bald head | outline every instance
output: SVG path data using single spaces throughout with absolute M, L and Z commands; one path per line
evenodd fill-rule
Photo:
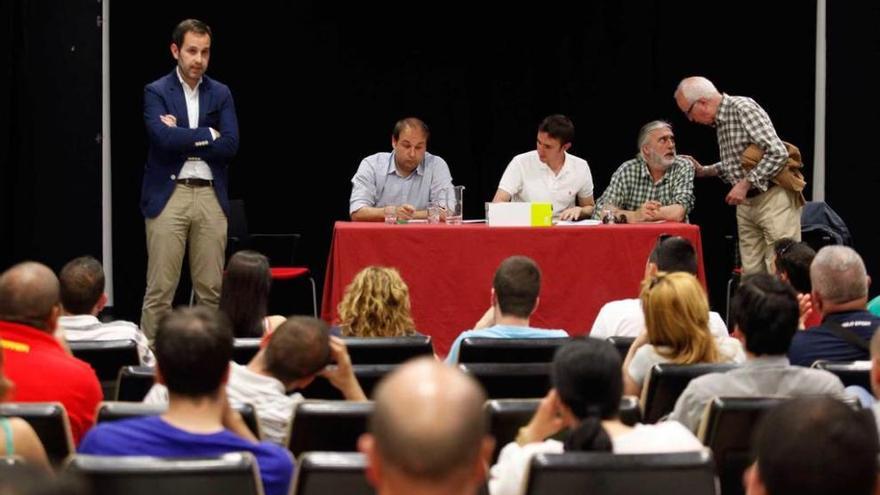
M 813 291 L 819 294 L 823 300 L 833 304 L 841 304 L 864 299 L 866 305 L 868 293 L 868 279 L 864 262 L 857 252 L 851 248 L 844 246 L 825 246 L 817 253 L 810 267 L 810 277 Z
M 34 262 L 23 262 L 10 268 L 0 276 L 0 320 L 11 321 L 21 323 L 44 330 L 53 331 L 54 325 L 53 321 L 57 316 L 59 300 L 59 282 L 54 273 L 47 266 Z
M 698 76 L 694 76 L 683 79 L 679 84 L 674 94 L 681 95 L 688 104 L 692 103 L 701 98 L 713 98 L 721 95 L 720 93 L 711 81 L 704 77 Z
M 404 364 L 380 383 L 375 395 L 375 411 L 370 421 L 370 431 L 374 437 L 376 450 L 383 463 L 411 479 L 434 482 L 455 478 L 467 477 L 480 456 L 484 445 L 487 429 L 482 411 L 485 395 L 481 387 L 470 377 L 431 358 L 420 358 Z

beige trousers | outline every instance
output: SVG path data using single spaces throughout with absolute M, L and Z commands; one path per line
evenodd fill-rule
M 189 264 L 194 290 L 200 304 L 217 307 L 220 295 L 227 237 L 227 219 L 218 202 L 213 187 L 195 187 L 178 184 L 163 210 L 156 218 L 146 219 L 146 236 L 148 256 L 147 281 L 140 324 L 147 336 L 153 340 L 159 319 L 171 310 L 171 306 L 178 284 L 186 246 L 189 241 Z
M 773 273 L 774 252 L 773 247 L 774 242 L 782 238 L 790 238 L 801 241 L 801 215 L 802 207 L 797 206 L 795 193 L 779 186 L 775 186 L 737 206 L 736 213 L 738 228 L 739 246 L 742 264 L 743 275 L 764 272 Z

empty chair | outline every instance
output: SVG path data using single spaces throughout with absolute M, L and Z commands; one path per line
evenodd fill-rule
M 352 337 L 344 338 L 352 363 L 359 365 L 376 364 L 399 364 L 411 358 L 432 354 L 433 350 L 430 336 L 414 335 L 416 336 L 386 337 L 372 337 L 366 338 Z
M 850 386 L 855 385 L 865 388 L 869 393 L 872 389 L 870 381 L 871 361 L 839 362 L 833 362 L 820 360 L 813 363 L 812 367 L 828 371 L 838 376 L 844 386 Z
M 663 363 L 654 365 L 646 380 L 641 396 L 642 418 L 645 423 L 654 423 L 672 411 L 678 398 L 692 379 L 708 373 L 723 372 L 733 369 L 738 365 L 726 363 L 703 363 L 684 365 Z
M 350 452 L 308 452 L 299 457 L 293 484 L 293 495 L 323 495 L 327 494 L 350 495 L 371 495 L 375 493 L 365 478 L 366 459 L 363 454 Z
M 541 398 L 550 390 L 550 375 L 551 363 L 543 363 L 463 363 L 458 366 L 463 371 L 471 375 L 483 385 L 489 399 L 512 398 Z
M 360 435 L 366 431 L 368 418 L 374 407 L 373 402 L 329 401 L 317 401 L 307 400 L 297 404 L 294 409 L 290 432 L 289 449 L 296 457 L 306 451 L 328 451 L 351 452 L 357 451 L 357 442 Z
M 751 443 L 754 429 L 765 413 L 786 400 L 785 398 L 715 398 L 708 404 L 699 428 L 699 438 L 714 454 L 718 475 L 721 481 L 722 493 L 726 495 L 740 494 L 744 492 L 742 485 L 742 474 L 751 462 Z
M 138 402 L 142 401 L 154 384 L 155 376 L 155 370 L 153 367 L 135 366 L 126 366 L 119 370 L 115 397 L 117 401 L 129 401 Z
M 635 338 L 631 337 L 613 336 L 607 338 L 607 341 L 614 345 L 620 354 L 621 360 L 625 359 L 633 342 L 634 342 Z
M 261 338 L 236 338 L 234 342 L 233 355 L 233 360 L 237 363 L 245 365 L 249 363 L 258 352 L 260 347 Z
M 496 442 L 492 462 L 496 461 L 501 449 L 507 444 L 515 440 L 519 429 L 528 423 L 536 411 L 541 399 L 497 399 L 485 401 L 484 409 L 489 430 Z M 621 399 L 620 414 L 621 421 L 628 426 L 632 426 L 639 422 L 640 416 L 638 401 L 635 397 L 626 396 Z
M 160 415 L 167 410 L 167 404 L 148 404 L 140 402 L 134 402 L 104 401 L 99 405 L 97 413 L 97 423 L 127 419 L 144 416 Z M 255 408 L 250 404 L 243 404 L 233 403 L 232 408 L 241 414 L 242 418 L 248 427 L 258 438 L 262 438 L 257 415 Z
M 242 495 L 263 495 L 256 459 L 249 452 L 237 452 L 214 457 L 182 458 L 165 458 L 133 456 L 102 456 L 80 455 L 73 456 L 68 464 L 67 469 L 76 473 L 88 480 L 95 495 L 151 495 L 158 494 L 205 495 L 223 493 Z
M 525 490 L 526 495 L 552 495 L 580 493 L 595 495 L 647 495 L 664 494 L 717 495 L 712 455 L 708 448 L 697 452 L 657 454 L 620 454 L 589 452 L 568 452 L 561 454 L 539 454 L 532 458 Z
M 378 364 L 360 365 L 356 364 L 352 366 L 354 373 L 366 396 L 371 398 L 373 390 L 380 379 L 397 367 L 393 364 Z M 305 398 L 312 399 L 339 400 L 344 400 L 342 393 L 331 384 L 323 377 L 317 376 L 312 383 L 300 391 Z
M 0 417 L 18 417 L 26 421 L 34 430 L 42 443 L 51 464 L 57 465 L 63 462 L 74 450 L 74 446 L 67 412 L 61 403 L 54 402 L 48 403 L 22 403 L 9 402 L 0 404 Z
M 476 338 L 470 337 L 462 340 L 460 345 L 458 363 L 530 363 L 551 362 L 555 352 L 560 346 L 568 342 L 570 338 L 561 337 L 553 338 L 523 338 L 519 339 L 497 338 Z
M 140 359 L 136 342 L 132 340 L 110 340 L 108 341 L 83 341 L 69 342 L 68 344 L 74 356 L 90 364 L 95 371 L 97 376 L 101 383 L 105 398 L 113 395 L 113 388 L 120 369 L 126 366 L 136 366 L 140 364 Z

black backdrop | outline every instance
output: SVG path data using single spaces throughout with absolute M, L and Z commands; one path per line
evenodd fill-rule
M 572 152 L 589 160 L 598 192 L 602 191 L 615 167 L 635 153 L 635 134 L 642 123 L 655 118 L 669 119 L 675 126 L 679 149 L 708 163 L 718 159 L 713 130 L 687 123 L 671 99 L 676 83 L 684 76 L 703 73 L 726 92 L 754 97 L 769 112 L 781 137 L 798 144 L 808 164 L 812 163 L 815 26 L 815 2 L 772 2 L 749 0 L 710 7 L 704 2 L 618 1 L 545 5 L 514 12 L 507 6 L 488 15 L 463 2 L 404 7 L 344 6 L 329 3 L 268 1 L 254 3 L 182 2 L 161 0 L 148 4 L 113 1 L 110 15 L 114 269 L 116 313 L 137 320 L 143 291 L 145 263 L 143 223 L 137 206 L 146 145 L 142 119 L 142 86 L 174 68 L 168 48 L 171 28 L 183 17 L 199 17 L 215 30 L 209 74 L 231 86 L 239 115 L 241 146 L 231 170 L 231 197 L 246 199 L 252 231 L 302 233 L 301 260 L 322 278 L 334 220 L 346 219 L 351 176 L 362 156 L 390 148 L 390 127 L 400 116 L 419 115 L 432 127 L 430 150 L 448 160 L 456 184 L 465 184 L 465 217 L 482 217 L 482 202 L 490 198 L 510 157 L 534 146 L 535 126 L 544 115 L 559 112 L 572 116 L 578 132 Z M 1 88 L 0 115 L 10 108 L 11 122 L 0 127 L 3 159 L 0 226 L 2 266 L 24 258 L 42 259 L 56 268 L 67 259 L 85 252 L 100 254 L 100 186 L 93 123 L 99 120 L 98 62 L 73 58 L 63 48 L 94 20 L 95 5 L 85 0 L 62 2 L 67 11 L 46 0 L 15 0 L 0 7 L 3 40 L 13 42 L 1 54 L 13 72 Z M 874 137 L 878 103 L 868 95 L 876 84 L 862 60 L 876 61 L 878 7 L 838 4 L 829 12 L 828 201 L 848 222 L 872 272 L 877 274 L 877 234 L 861 205 L 877 184 L 878 171 L 865 159 L 862 147 Z M 697 204 L 690 220 L 701 225 L 711 301 L 716 309 L 723 310 L 723 287 L 732 265 L 731 246 L 723 237 L 735 231 L 734 211 L 722 202 L 728 188 L 713 178 L 696 182 Z M 57 185 L 46 190 L 44 177 L 53 176 Z

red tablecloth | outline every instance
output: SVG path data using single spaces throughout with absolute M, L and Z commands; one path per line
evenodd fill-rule
M 695 244 L 699 259 L 699 277 L 704 281 L 700 232 L 696 225 L 675 223 L 548 227 L 489 227 L 484 224 L 447 225 L 408 224 L 400 225 L 336 222 L 329 256 L 323 293 L 322 318 L 335 323 L 338 304 L 346 287 L 361 269 L 370 265 L 392 266 L 398 269 L 409 287 L 414 321 L 419 332 L 432 336 L 436 352 L 444 356 L 459 333 L 472 327 L 489 306 L 493 275 L 500 262 L 510 255 L 525 255 L 534 259 L 542 270 L 542 285 L 538 308 L 531 321 L 533 327 L 566 329 L 572 336 L 588 333 L 601 306 L 608 301 L 637 296 L 647 258 L 661 233 L 683 236 Z

